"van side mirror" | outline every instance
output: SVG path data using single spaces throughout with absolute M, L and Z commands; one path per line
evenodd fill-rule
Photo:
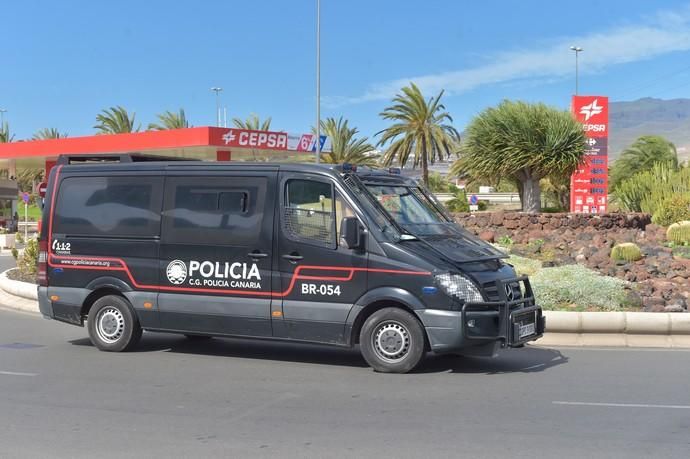
M 341 220 L 340 231 L 340 238 L 349 249 L 357 249 L 363 247 L 362 234 L 361 226 L 357 217 L 345 217 Z

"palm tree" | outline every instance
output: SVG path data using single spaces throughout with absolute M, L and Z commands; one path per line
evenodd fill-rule
M 0 127 L 0 143 L 8 143 L 13 141 L 14 137 L 14 135 L 10 133 L 9 126 L 7 122 L 4 122 Z
M 166 130 L 187 128 L 191 127 L 185 115 L 184 109 L 180 108 L 179 112 L 175 113 L 169 111 L 156 115 L 160 122 L 161 123 L 150 123 L 148 126 L 148 130 Z
M 109 109 L 104 109 L 101 113 L 97 115 L 96 120 L 100 123 L 93 127 L 98 130 L 98 134 L 112 134 L 138 132 L 140 129 L 140 125 L 135 128 L 134 126 L 135 118 L 135 113 L 129 114 L 126 109 L 120 106 L 116 106 Z
M 377 145 L 383 145 L 390 141 L 391 143 L 383 157 L 383 163 L 389 166 L 396 158 L 402 167 L 413 155 L 413 168 L 421 164 L 424 184 L 428 185 L 428 163 L 448 158 L 455 149 L 460 139 L 458 131 L 446 122 L 453 122 L 451 117 L 440 100 L 445 91 L 441 91 L 436 97 L 426 100 L 417 86 L 412 82 L 409 87 L 402 87 L 402 94 L 398 94 L 393 100 L 393 105 L 385 109 L 380 115 L 384 120 L 391 120 L 396 123 L 375 135 L 383 134 Z
M 613 164 L 610 171 L 610 188 L 614 189 L 625 179 L 639 172 L 650 170 L 656 162 L 668 163 L 672 169 L 677 169 L 678 165 L 678 158 L 675 145 L 661 136 L 650 135 L 646 135 L 638 138 L 631 146 L 624 150 L 620 157 Z
M 337 121 L 334 117 L 321 120 L 321 131 L 331 139 L 332 151 L 323 154 L 321 159 L 323 163 L 337 164 L 348 163 L 372 166 L 376 164 L 378 159 L 374 152 L 376 151 L 374 146 L 370 144 L 367 137 L 357 138 L 358 130 L 356 127 L 350 128 L 347 121 L 340 117 Z
M 17 183 L 19 191 L 32 193 L 36 189 L 36 185 L 41 182 L 45 174 L 43 168 L 24 168 L 17 171 Z
M 65 133 L 61 133 L 55 128 L 45 128 L 40 130 L 33 135 L 32 140 L 43 140 L 54 139 L 65 138 L 69 136 Z
M 259 130 L 266 131 L 270 130 L 271 121 L 272 121 L 271 117 L 267 118 L 262 123 L 257 115 L 253 113 L 245 120 L 238 118 L 233 118 L 232 122 L 237 128 L 251 130 Z

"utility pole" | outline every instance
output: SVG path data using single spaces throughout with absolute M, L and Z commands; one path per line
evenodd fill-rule
M 575 46 L 571 46 L 570 49 L 575 52 L 575 95 L 578 95 L 578 81 L 579 77 L 578 73 L 579 73 L 578 57 L 579 53 L 583 51 L 583 48 Z
M 216 113 L 217 127 L 221 127 L 221 114 L 220 110 L 219 93 L 224 89 L 220 87 L 211 87 L 210 89 L 215 92 L 216 96 Z
M 316 159 L 316 164 L 320 163 L 321 146 L 320 139 L 321 134 L 320 123 L 320 0 L 316 0 Z

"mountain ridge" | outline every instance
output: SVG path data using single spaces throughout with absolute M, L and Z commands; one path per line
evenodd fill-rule
M 609 102 L 609 151 L 610 161 L 614 160 L 641 135 L 659 135 L 674 143 L 678 151 L 679 160 L 690 160 L 690 98 L 664 99 L 646 97 L 632 101 L 625 101 Z

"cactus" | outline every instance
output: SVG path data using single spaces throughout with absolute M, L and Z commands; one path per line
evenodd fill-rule
M 621 243 L 614 246 L 611 251 L 611 258 L 616 261 L 621 261 L 632 262 L 640 260 L 642 258 L 642 254 L 640 248 L 636 244 L 632 243 Z
M 690 244 L 690 221 L 682 221 L 680 222 L 671 224 L 667 230 L 667 240 L 674 242 L 675 244 L 684 245 Z

